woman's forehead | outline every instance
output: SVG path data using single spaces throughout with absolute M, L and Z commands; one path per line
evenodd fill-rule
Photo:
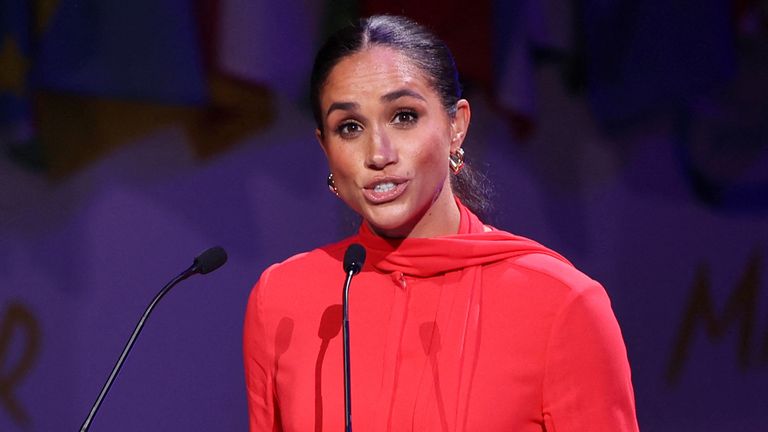
M 330 72 L 321 92 L 322 99 L 342 97 L 346 94 L 353 95 L 387 93 L 401 87 L 413 87 L 424 92 L 432 91 L 424 74 L 411 59 L 396 49 L 379 46 L 374 46 L 346 57 L 337 63 Z

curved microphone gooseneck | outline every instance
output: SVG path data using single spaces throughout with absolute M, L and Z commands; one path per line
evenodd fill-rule
M 342 304 L 343 310 L 342 314 L 344 377 L 345 413 L 345 432 L 352 432 L 351 405 L 350 355 L 349 338 L 349 322 L 348 303 L 349 289 L 352 277 L 361 271 L 366 257 L 366 252 L 364 246 L 353 242 L 347 249 L 344 256 L 343 267 L 347 276 L 344 284 Z
M 165 294 L 178 283 L 191 276 L 197 274 L 207 274 L 221 267 L 227 261 L 227 255 L 223 248 L 219 247 L 213 247 L 206 250 L 195 258 L 191 266 L 167 283 L 154 298 L 145 310 L 143 315 L 136 326 L 118 360 L 103 387 L 83 424 L 80 429 L 80 432 L 87 432 L 108 391 L 113 383 L 144 325 L 148 317 L 156 305 Z

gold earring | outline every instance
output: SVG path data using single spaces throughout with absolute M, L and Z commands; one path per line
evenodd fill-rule
M 338 197 L 339 195 L 338 189 L 335 184 L 333 173 L 329 173 L 328 177 L 327 178 L 327 185 L 329 189 L 330 192 L 334 194 Z
M 464 151 L 462 148 L 458 148 L 456 151 L 451 153 L 449 157 L 449 163 L 451 171 L 454 175 L 458 175 L 464 166 Z

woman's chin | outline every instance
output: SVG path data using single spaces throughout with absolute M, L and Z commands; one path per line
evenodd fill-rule
M 364 217 L 366 222 L 374 232 L 383 237 L 398 238 L 407 237 L 412 230 L 414 225 L 411 218 L 408 217 L 407 213 L 392 211 L 375 211 L 367 213 Z

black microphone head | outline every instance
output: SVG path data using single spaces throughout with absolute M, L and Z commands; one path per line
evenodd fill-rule
M 193 265 L 196 273 L 205 274 L 212 272 L 222 266 L 227 260 L 227 255 L 225 251 L 222 247 L 216 246 L 208 249 L 203 252 L 194 259 L 194 263 Z
M 353 242 L 347 249 L 344 256 L 343 267 L 346 274 L 352 272 L 353 275 L 359 273 L 363 266 L 366 256 L 366 249 L 361 245 Z

